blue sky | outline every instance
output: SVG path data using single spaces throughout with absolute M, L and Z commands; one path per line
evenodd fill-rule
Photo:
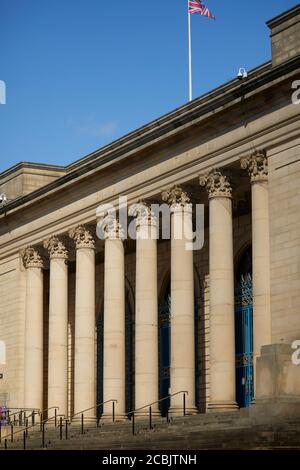
M 20 161 L 29 161 L 65 165 L 187 102 L 188 91 L 187 60 L 187 0 L 155 0 L 144 2 L 137 0 L 0 0 L 0 79 L 5 81 L 7 89 L 7 105 L 0 105 L 0 172 Z M 297 4 L 299 0 L 206 0 L 206 4 L 215 14 L 217 22 L 195 15 L 192 18 L 194 82 L 195 97 L 235 77 L 240 65 L 250 69 L 270 59 L 271 53 L 269 34 L 265 21 Z

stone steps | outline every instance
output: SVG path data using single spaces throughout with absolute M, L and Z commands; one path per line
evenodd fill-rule
M 300 449 L 300 420 L 294 419 L 289 422 L 276 422 L 275 419 L 270 419 L 263 424 L 259 419 L 256 423 L 248 417 L 241 417 L 237 412 L 224 415 L 200 415 L 175 418 L 169 424 L 163 419 L 153 420 L 154 429 L 150 431 L 148 427 L 148 420 L 136 421 L 136 435 L 132 436 L 132 430 L 130 421 L 118 423 L 106 423 L 98 428 L 89 424 L 82 435 L 79 424 L 72 424 L 69 429 L 69 439 L 65 441 L 65 427 L 63 431 L 63 440 L 59 441 L 59 428 L 47 427 L 45 442 L 48 449 L 103 449 L 107 450 L 114 449 L 134 449 L 151 450 L 160 449 L 164 450 L 220 449 L 256 449 L 293 448 Z M 26 443 L 26 449 L 41 449 L 42 437 L 40 432 L 37 430 L 30 433 Z M 23 449 L 23 437 L 21 433 L 19 438 L 13 443 L 8 442 L 8 449 Z M 4 447 L 2 442 L 0 448 Z

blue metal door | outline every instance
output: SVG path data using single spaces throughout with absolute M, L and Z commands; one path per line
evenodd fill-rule
M 159 371 L 160 369 L 159 386 L 160 384 L 159 397 L 161 399 L 166 397 L 169 395 L 170 383 L 170 366 L 171 354 L 170 349 L 171 345 L 170 330 L 170 320 L 171 300 L 169 295 L 165 301 L 160 307 L 159 316 L 159 325 L 160 329 L 159 334 L 159 356 L 160 364 Z M 160 404 L 160 411 L 162 416 L 165 416 L 170 406 L 170 399 L 165 399 Z
M 240 407 L 246 407 L 250 406 L 254 396 L 253 356 L 253 313 L 252 290 L 252 279 L 249 273 L 246 275 L 241 275 L 237 288 L 236 302 L 235 323 L 236 347 L 236 398 L 237 402 Z

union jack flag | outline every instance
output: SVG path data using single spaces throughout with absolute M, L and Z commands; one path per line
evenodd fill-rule
M 189 5 L 188 3 L 189 9 L 189 14 L 199 14 L 203 16 L 206 16 L 212 19 L 215 19 L 215 17 L 211 11 L 203 4 L 202 4 L 201 0 L 189 0 Z

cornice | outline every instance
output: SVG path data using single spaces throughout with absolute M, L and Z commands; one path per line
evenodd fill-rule
M 128 196 L 128 205 L 133 204 L 137 199 L 132 193 L 139 193 L 138 199 L 145 198 L 144 199 L 150 198 L 161 191 L 166 185 L 165 179 L 168 179 L 168 186 L 184 184 L 194 178 L 196 174 L 204 173 L 211 168 L 211 160 L 215 160 L 219 156 L 225 156 L 227 152 L 235 152 L 224 159 L 220 168 L 230 165 L 234 160 L 237 164 L 242 156 L 247 156 L 251 150 L 254 137 L 246 137 L 228 146 L 224 147 L 201 158 L 201 162 L 198 160 L 189 162 L 180 168 L 180 173 L 178 168 L 174 168 L 167 172 L 130 188 L 122 194 Z M 56 219 L 42 226 L 42 231 L 40 226 L 29 233 L 16 237 L 13 241 L 9 240 L 1 244 L 0 251 L 0 260 L 17 253 L 23 248 L 29 245 L 37 245 L 44 239 L 48 238 L 52 233 L 63 234 L 68 233 L 70 227 L 77 225 L 88 225 L 96 223 L 96 210 L 99 205 L 99 201 L 70 214 L 66 214 L 60 221 Z M 291 139 L 299 135 L 299 131 L 298 127 L 299 119 L 298 114 L 280 124 L 277 124 L 255 135 L 256 147 L 262 146 L 266 148 L 275 146 Z M 108 203 L 113 204 L 117 201 L 117 196 L 116 195 L 104 199 L 100 202 L 104 204 Z M 293 126 L 288 132 L 287 128 L 288 125 Z M 279 134 L 279 128 L 285 129 Z M 1 219 L 4 223 L 5 218 Z M 294 127 L 297 123 L 297 129 Z M 266 138 L 270 133 L 270 137 Z
M 47 196 L 50 192 L 62 189 L 66 184 L 71 184 L 80 177 L 87 177 L 89 173 L 95 170 L 99 171 L 106 166 L 122 159 L 128 158 L 132 153 L 152 144 L 169 136 L 173 133 L 180 133 L 189 125 L 197 124 L 201 120 L 205 119 L 206 115 L 230 104 L 235 104 L 238 99 L 252 92 L 259 93 L 261 88 L 281 78 L 285 79 L 287 75 L 300 67 L 300 56 L 272 69 L 270 61 L 249 73 L 249 79 L 241 86 L 240 81 L 234 80 L 199 98 L 188 104 L 183 106 L 121 139 L 93 153 L 76 163 L 65 168 L 68 173 L 43 187 L 6 205 L 5 207 L 0 209 L 0 215 L 29 203 L 35 202 L 39 198 Z

